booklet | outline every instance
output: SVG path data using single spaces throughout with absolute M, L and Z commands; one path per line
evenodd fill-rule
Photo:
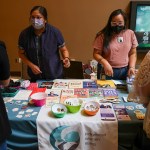
M 60 97 L 61 93 L 61 89 L 46 89 L 45 94 L 46 92 L 48 96 L 51 97 Z
M 97 82 L 92 81 L 94 82 L 90 81 L 83 81 L 83 88 L 98 88 L 97 84 L 95 83 Z
M 74 95 L 74 89 L 62 89 L 61 94 L 62 96 L 67 95 L 67 96 Z
M 114 104 L 113 107 L 116 114 L 118 120 L 131 120 L 129 116 L 125 106 L 120 104 L 121 105 L 117 104 Z
M 69 82 L 65 81 L 57 80 L 59 81 L 55 81 L 52 87 L 52 89 L 68 89 L 68 83 Z
M 118 93 L 116 89 L 111 89 L 105 88 L 107 89 L 103 89 L 103 95 L 105 99 L 113 99 L 118 98 Z
M 44 81 L 40 83 L 39 86 L 39 87 L 43 88 L 44 87 L 50 89 L 51 89 L 54 83 L 53 81 Z
M 60 99 L 60 97 L 49 97 L 49 95 L 46 99 L 46 105 L 47 107 L 51 107 L 54 103 L 59 103 Z
M 89 89 L 83 88 L 77 88 L 75 89 L 74 90 L 74 95 L 75 95 L 79 98 L 85 98 L 89 97 Z
M 111 103 L 100 103 L 100 112 L 101 120 L 111 120 L 109 121 L 113 120 L 111 121 L 116 120 L 115 112 L 114 111 Z
M 73 98 L 77 98 L 77 96 L 75 95 L 61 95 L 60 102 L 61 103 L 63 104 L 66 99 Z
M 69 88 L 73 89 L 76 88 L 83 88 L 83 81 L 81 80 L 71 80 L 73 81 L 69 81 Z
M 89 97 L 95 97 L 104 98 L 103 95 L 103 90 L 101 89 L 94 88 L 90 88 L 89 91 Z

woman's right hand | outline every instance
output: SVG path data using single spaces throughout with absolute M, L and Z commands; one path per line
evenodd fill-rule
M 30 67 L 32 71 L 35 75 L 40 74 L 42 73 L 39 67 L 33 64 L 30 66 Z
M 107 61 L 106 59 L 104 64 L 103 62 L 103 64 L 105 75 L 113 77 L 113 69 L 111 65 L 107 62 Z

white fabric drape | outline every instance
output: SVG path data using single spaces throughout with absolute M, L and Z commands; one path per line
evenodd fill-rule
M 118 124 L 117 119 L 113 121 L 102 121 L 100 116 L 100 112 L 99 112 L 94 116 L 86 116 L 82 111 L 74 114 L 69 113 L 63 118 L 55 118 L 51 113 L 51 112 L 50 108 L 47 108 L 43 106 L 41 109 L 39 114 L 37 118 L 37 131 L 39 147 L 39 150 L 46 150 L 50 149 L 53 150 L 53 149 L 60 150 L 68 150 L 72 148 L 75 150 L 117 150 L 118 148 Z

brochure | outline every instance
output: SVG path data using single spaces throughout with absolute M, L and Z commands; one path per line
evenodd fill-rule
M 65 81 L 57 80 L 59 81 L 55 81 L 52 87 L 52 89 L 68 89 L 68 83 L 69 82 Z
M 76 88 L 83 88 L 83 81 L 81 80 L 71 80 L 73 81 L 69 81 L 69 88 L 73 89 Z
M 62 95 L 60 99 L 60 103 L 62 103 L 63 104 L 66 99 L 73 98 L 77 98 L 77 96 L 75 95 Z
M 114 111 L 111 103 L 100 103 L 100 112 L 101 120 L 111 120 L 109 121 L 113 120 L 116 120 L 115 112 Z
M 98 87 L 96 83 L 96 82 L 93 81 L 93 82 L 88 81 L 90 82 L 87 81 L 83 81 L 83 88 L 98 88 Z
M 54 83 L 53 81 L 44 81 L 40 83 L 39 86 L 39 87 L 43 88 L 44 87 L 50 89 L 51 89 Z
M 83 88 L 78 88 L 74 89 L 74 95 L 78 95 L 76 96 L 80 98 L 85 98 L 89 97 L 89 89 Z
M 61 93 L 61 89 L 46 89 L 45 93 L 47 93 L 49 97 L 60 97 Z
M 115 104 L 114 103 L 113 107 L 116 114 L 118 120 L 131 120 L 129 116 L 125 106 L 120 104 L 121 105 Z
M 103 95 L 103 90 L 101 89 L 94 88 L 90 88 L 89 91 L 89 97 L 95 97 L 104 98 Z
M 67 96 L 72 95 L 74 95 L 74 89 L 62 89 L 61 94 L 62 96 L 67 95 Z
M 105 99 L 113 99 L 118 98 L 118 93 L 116 89 L 111 89 L 105 88 L 107 89 L 103 89 L 103 95 Z

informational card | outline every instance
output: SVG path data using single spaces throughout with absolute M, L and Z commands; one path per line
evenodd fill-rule
M 61 89 L 46 89 L 45 94 L 46 92 L 48 96 L 51 97 L 60 97 L 61 93 Z
M 52 87 L 52 89 L 67 89 L 68 87 L 68 82 L 66 81 L 57 80 L 59 81 L 55 81 Z
M 83 81 L 83 88 L 98 88 L 98 87 L 95 81 L 91 82 L 85 81 Z
M 76 88 L 83 88 L 83 81 L 81 80 L 71 80 L 73 81 L 69 81 L 69 88 L 73 89 Z
M 49 95 L 46 99 L 46 105 L 47 107 L 51 107 L 53 105 L 51 104 L 58 103 L 59 103 L 60 99 L 59 97 L 49 97 Z
M 103 97 L 103 93 L 102 89 L 92 88 L 90 88 L 89 91 L 89 97 L 96 97 L 105 98 Z
M 63 95 L 62 97 L 61 95 L 60 102 L 61 103 L 63 104 L 66 99 L 73 98 L 77 98 L 77 95 Z
M 129 116 L 125 106 L 120 104 L 121 105 L 115 104 L 114 103 L 113 107 L 116 114 L 118 120 L 131 120 Z
M 80 98 L 85 98 L 89 97 L 89 89 L 83 88 L 77 88 L 75 89 L 74 90 L 74 95 L 75 95 Z
M 43 87 L 42 88 L 44 87 L 50 89 L 51 89 L 54 83 L 53 81 L 42 81 L 44 82 L 40 83 L 39 87 Z
M 111 103 L 100 103 L 100 112 L 101 120 L 110 120 L 111 121 L 112 120 L 116 120 L 116 116 Z
M 103 95 L 105 99 L 113 99 L 118 98 L 118 93 L 116 89 L 109 89 L 105 88 L 107 89 L 103 89 Z
M 74 95 L 74 89 L 62 89 L 61 94 L 62 96 L 67 95 L 67 96 Z

